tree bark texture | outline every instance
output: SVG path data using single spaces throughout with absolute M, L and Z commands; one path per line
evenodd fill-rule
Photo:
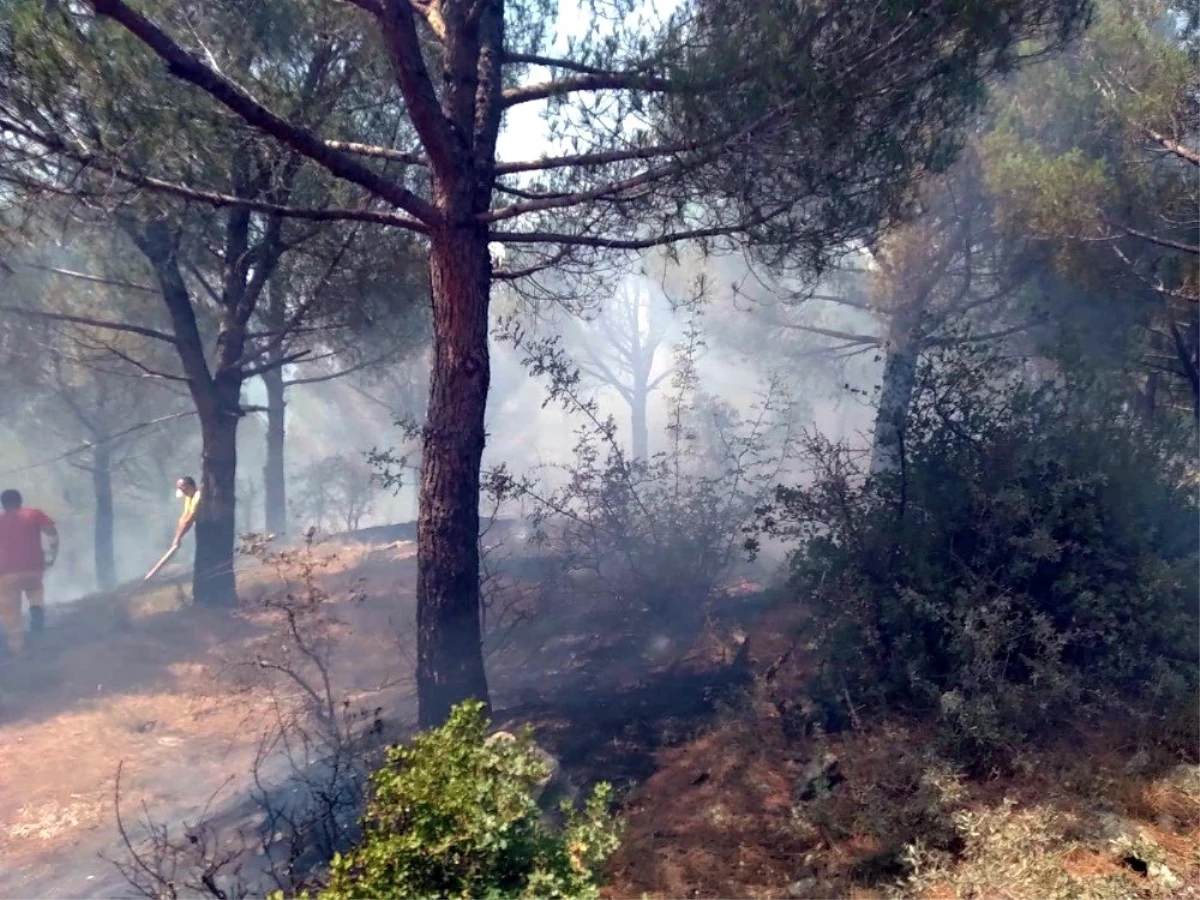
M 893 320 L 886 356 L 878 411 L 876 417 L 869 472 L 875 476 L 897 471 L 900 467 L 909 408 L 915 384 L 920 343 L 917 339 L 915 317 L 903 311 L 897 313 Z
M 1156 416 L 1158 405 L 1159 372 L 1152 370 L 1147 373 L 1144 390 L 1138 393 L 1139 408 L 1143 418 L 1147 422 L 1153 422 Z
M 631 411 L 631 433 L 632 455 L 634 459 L 645 460 L 649 458 L 649 446 L 647 415 L 647 410 L 649 389 L 645 383 L 645 379 L 638 377 L 641 373 L 637 373 L 634 387 L 630 394 L 629 399 Z
M 484 420 L 489 383 L 488 316 L 490 269 L 486 229 L 476 225 L 443 230 L 432 238 L 430 259 L 435 341 L 429 408 L 423 443 L 420 511 L 418 521 L 418 652 L 417 675 L 420 726 L 433 727 L 445 721 L 455 703 L 473 698 L 488 702 L 488 689 L 482 651 L 479 569 L 479 484 L 485 439 Z
M 1189 389 L 1193 416 L 1196 421 L 1200 423 L 1200 323 L 1193 317 L 1189 316 L 1186 326 L 1182 327 L 1176 321 L 1170 325 L 1171 335 L 1179 368 Z
M 234 561 L 234 547 L 236 540 L 236 495 L 238 403 L 240 383 L 221 385 L 215 392 L 218 396 L 214 414 L 202 416 L 201 498 L 195 524 L 195 561 L 193 571 L 193 598 L 195 602 L 208 605 L 231 605 L 237 601 Z
M 94 517 L 94 560 L 97 588 L 104 591 L 111 590 L 117 583 L 114 544 L 114 502 L 112 476 L 111 454 L 106 444 L 100 442 L 93 448 L 91 468 L 95 506 Z
M 477 698 L 491 711 L 482 649 L 479 557 L 479 493 L 490 370 L 488 338 L 488 312 L 491 275 L 488 227 L 478 220 L 491 206 L 497 138 L 503 113 L 504 0 L 481 0 L 473 4 L 444 5 L 449 38 L 442 62 L 443 94 L 435 95 L 429 73 L 422 70 L 415 28 L 393 29 L 385 19 L 385 31 L 414 120 L 430 156 L 433 216 L 429 233 L 434 356 L 423 445 L 418 540 L 417 628 L 418 642 L 417 680 L 420 726 L 431 727 L 443 724 L 456 703 Z
M 266 458 L 264 472 L 265 528 L 269 534 L 282 535 L 287 531 L 287 503 L 285 462 L 286 414 L 286 390 L 282 368 L 277 367 L 264 372 L 262 376 L 267 396 Z

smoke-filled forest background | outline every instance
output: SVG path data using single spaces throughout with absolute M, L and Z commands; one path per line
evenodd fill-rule
M 1200 868 L 1181 846 L 1195 837 L 1200 598 L 1197 503 L 1200 412 L 1200 29 L 1196 8 L 1166 0 L 586 0 L 2 1 L 0 15 L 0 481 L 58 522 L 63 552 L 46 575 L 53 653 L 10 661 L 13 728 L 93 714 L 104 766 L 168 719 L 188 729 L 195 761 L 223 739 L 253 775 L 201 839 L 178 845 L 151 824 L 141 845 L 119 819 L 129 881 L 149 896 L 177 896 L 168 861 L 212 897 L 257 892 L 266 881 L 233 884 L 232 821 L 256 803 L 259 876 L 284 890 L 379 896 L 822 895 L 853 889 L 904 895 L 1120 896 L 1136 874 L 1147 896 L 1169 896 Z M 155 582 L 140 579 L 172 541 L 178 476 L 195 476 L 202 496 L 186 549 Z M 256 745 L 220 716 L 235 699 L 275 715 Z M 554 819 L 545 794 L 565 771 L 577 809 Z M 550 737 L 553 766 L 516 728 L 528 722 Z M 122 799 L 121 779 L 80 769 L 75 776 Z M 1097 761 L 1094 777 L 1067 760 L 1076 744 Z M 123 646 L 127 667 L 98 651 L 100 637 Z M 721 785 L 713 806 L 675 804 Z M 642 856 L 617 822 L 652 840 Z M 33 770 L 4 780 L 52 788 Z

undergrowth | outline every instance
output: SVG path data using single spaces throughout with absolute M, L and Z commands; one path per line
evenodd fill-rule
M 993 359 L 950 352 L 924 363 L 913 398 L 898 471 L 864 477 L 843 448 L 815 439 L 807 447 L 817 475 L 809 486 L 781 489 L 761 521 L 766 532 L 795 540 L 790 589 L 811 611 L 805 640 L 818 668 L 811 689 L 819 726 L 837 729 L 859 712 L 909 712 L 938 719 L 941 747 L 978 774 L 1006 768 L 1028 740 L 1053 735 L 1065 719 L 1089 714 L 1128 722 L 1138 741 L 1196 754 L 1200 608 L 1195 494 L 1187 479 L 1195 448 L 1177 435 L 1149 428 L 1111 399 L 1083 384 L 1031 383 Z
M 372 777 L 372 795 L 363 822 L 363 835 L 355 849 L 333 858 L 328 887 L 319 894 L 328 900 L 361 897 L 465 898 L 596 897 L 602 866 L 618 844 L 619 827 L 609 810 L 611 789 L 604 783 L 596 787 L 580 812 L 564 802 L 565 824 L 560 829 L 549 824 L 537 800 L 552 771 L 537 749 L 528 730 L 511 740 L 488 739 L 482 704 L 469 701 L 457 707 L 445 725 L 417 736 L 410 745 L 391 748 L 385 764 Z

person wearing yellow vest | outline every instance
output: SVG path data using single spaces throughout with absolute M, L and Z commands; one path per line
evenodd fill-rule
M 143 578 L 146 582 L 154 576 L 161 570 L 180 548 L 183 537 L 194 525 L 200 498 L 200 492 L 194 479 L 189 476 L 181 476 L 176 482 L 176 496 L 183 500 L 183 509 L 177 525 L 172 543 L 166 552 Z
M 176 483 L 176 497 L 183 499 L 183 508 L 181 516 L 177 525 L 172 545 L 172 550 L 178 550 L 184 537 L 194 524 L 201 495 L 195 480 L 190 476 L 181 476 Z

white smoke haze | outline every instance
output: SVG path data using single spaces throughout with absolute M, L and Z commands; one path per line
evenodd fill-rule
M 596 318 L 611 312 L 622 297 L 635 296 L 643 308 L 638 321 L 643 337 L 653 325 L 657 342 L 648 376 L 657 383 L 645 402 L 649 454 L 666 450 L 674 370 L 689 324 L 695 324 L 704 342 L 695 359 L 700 389 L 745 416 L 773 378 L 781 379 L 793 408 L 793 426 L 861 446 L 870 441 L 872 393 L 880 372 L 879 346 L 853 345 L 791 326 L 799 325 L 866 336 L 879 334 L 880 324 L 862 301 L 851 307 L 806 295 L 867 295 L 861 275 L 838 275 L 814 287 L 778 278 L 769 281 L 741 255 L 648 254 L 555 286 L 562 303 L 537 304 L 498 286 L 492 312 L 497 331 L 507 316 L 515 315 L 529 337 L 559 336 L 572 363 L 588 364 L 586 342 L 603 339 Z M 286 464 L 290 531 L 296 535 L 313 523 L 310 480 L 322 461 L 336 458 L 359 465 L 371 450 L 392 448 L 410 463 L 398 492 L 375 489 L 357 527 L 416 521 L 419 439 L 406 443 L 396 420 L 420 421 L 424 410 L 430 351 L 428 347 L 378 372 L 288 388 L 286 411 Z M 13 411 L 0 420 L 3 484 L 22 490 L 27 503 L 44 509 L 61 524 L 62 548 L 59 563 L 48 577 L 48 602 L 61 603 L 96 590 L 93 540 L 96 521 L 87 436 L 73 435 L 45 420 Z M 184 403 L 182 415 L 166 424 L 146 426 L 118 442 L 122 463 L 114 478 L 114 552 L 119 582 L 136 578 L 154 562 L 168 544 L 179 510 L 172 483 L 179 474 L 199 475 L 199 425 Z M 580 419 L 547 400 L 547 380 L 531 376 L 522 362 L 526 351 L 494 338 L 484 467 L 500 465 L 553 482 L 572 461 Z M 244 388 L 243 403 L 249 410 L 238 431 L 238 527 L 241 532 L 265 531 L 263 478 L 266 455 L 265 389 L 254 378 Z M 612 386 L 584 377 L 581 392 L 596 401 L 600 415 L 614 417 L 623 449 L 631 452 L 630 406 Z M 70 270 L 87 270 L 90 261 L 68 247 L 38 247 L 39 259 Z M 27 270 L 20 283 L 43 290 L 70 281 Z M 155 419 L 153 411 L 140 410 L 126 421 L 104 423 L 113 432 Z M 803 466 L 792 466 L 780 480 L 804 480 Z M 184 573 L 190 557 L 190 547 L 172 564 Z M 323 533 L 340 530 L 333 517 L 322 525 Z

